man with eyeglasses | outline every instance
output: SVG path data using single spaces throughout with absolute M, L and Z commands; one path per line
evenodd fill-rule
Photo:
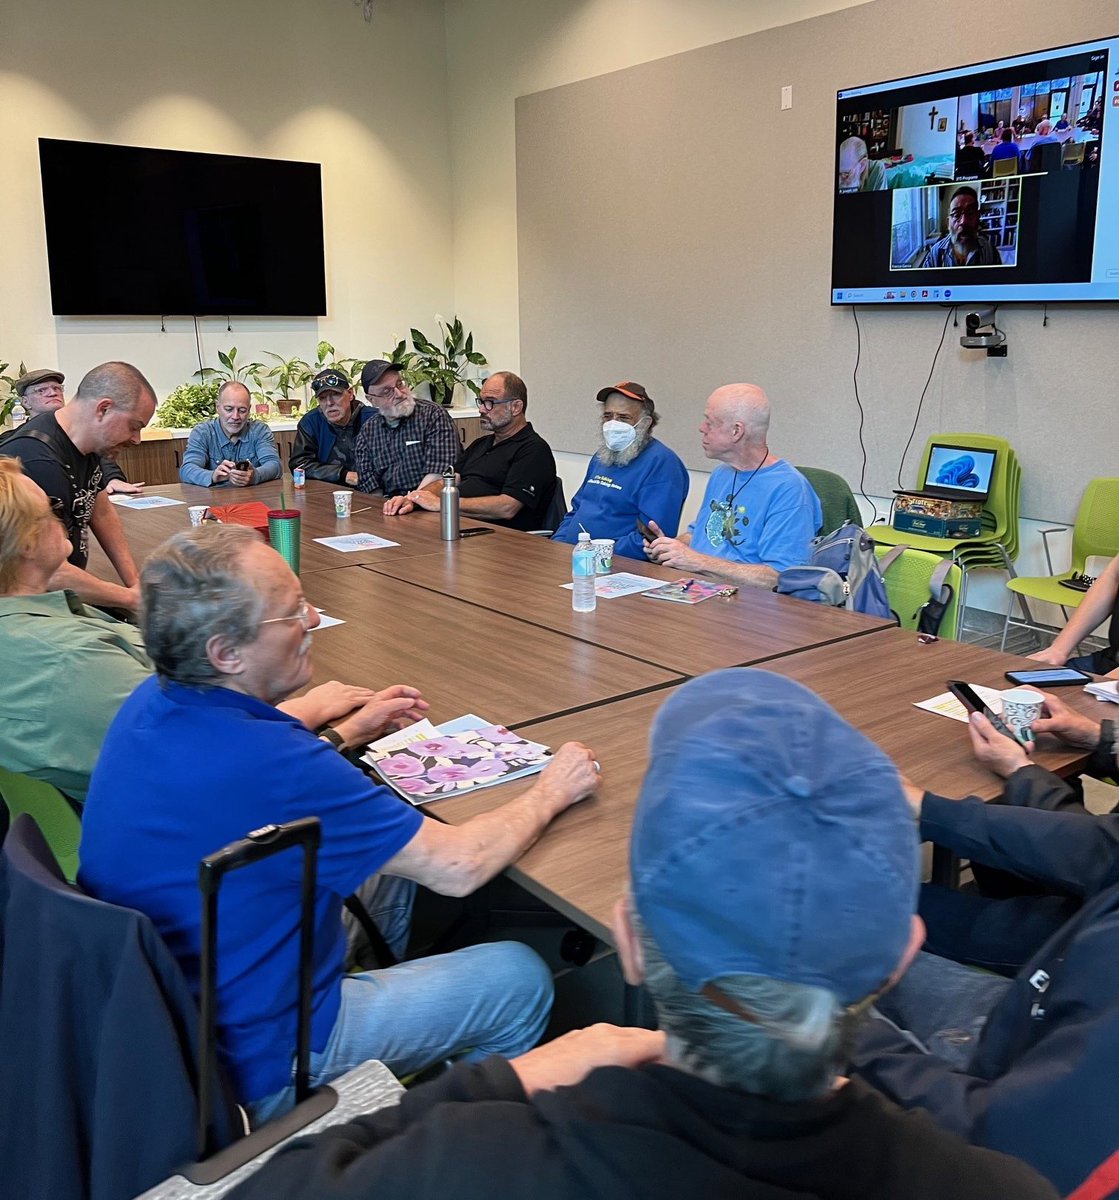
M 311 383 L 311 389 L 319 403 L 302 417 L 298 424 L 290 459 L 292 471 L 303 468 L 307 478 L 354 487 L 358 484 L 355 454 L 356 437 L 375 411 L 371 406 L 357 403 L 352 384 L 338 368 L 327 368 L 317 374 Z
M 61 371 L 54 369 L 35 369 L 22 375 L 15 383 L 13 389 L 22 402 L 29 419 L 63 407 L 65 400 L 63 387 L 65 376 Z M 102 477 L 108 494 L 138 494 L 143 490 L 144 482 L 130 483 L 118 463 L 112 458 L 102 454 L 101 459 Z M 10 431 L 0 437 L 0 442 L 10 435 Z
M 365 364 L 360 378 L 366 398 L 376 411 L 357 434 L 354 449 L 358 491 L 396 497 L 441 479 L 445 470 L 454 465 L 460 446 L 452 419 L 441 405 L 414 395 L 403 380 L 400 364 L 375 358 Z
M 398 955 L 406 945 L 414 881 L 446 895 L 465 896 L 498 874 L 536 841 L 555 816 L 598 788 L 593 754 L 579 743 L 564 744 L 520 796 L 455 828 L 432 818 L 373 781 L 334 748 L 352 748 L 421 717 L 427 708 L 416 689 L 397 685 L 381 692 L 363 709 L 315 735 L 277 707 L 311 679 L 311 632 L 320 621 L 284 560 L 250 529 L 212 524 L 180 532 L 153 553 L 143 567 L 141 628 L 158 676 L 140 685 L 124 704 L 110 729 L 93 776 L 83 822 L 81 882 L 93 895 L 149 914 L 198 993 L 200 910 L 196 880 L 199 858 L 263 825 L 316 815 L 323 825 L 315 898 L 311 1065 L 313 1083 L 326 1082 L 372 1057 L 404 1076 L 456 1053 L 478 1061 L 492 1054 L 520 1054 L 537 1042 L 547 1022 L 552 1000 L 552 974 L 523 943 L 491 943 L 347 976 L 341 901 L 380 872 L 370 910 Z M 258 1123 L 291 1106 L 294 1050 L 301 870 L 282 855 L 238 874 L 230 904 L 223 909 L 217 992 L 217 1036 L 237 1094 Z
M 948 211 L 948 233 L 928 248 L 925 259 L 920 265 L 928 267 L 949 267 L 969 265 L 1001 265 L 1001 255 L 991 239 L 980 232 L 980 204 L 977 189 L 965 186 L 956 189 L 950 197 Z
M 502 371 L 491 375 L 482 386 L 478 401 L 482 429 L 490 431 L 461 452 L 455 465 L 460 495 L 461 514 L 523 531 L 541 528 L 556 485 L 556 467 L 551 448 L 525 418 L 528 400 L 525 382 L 512 372 Z M 402 515 L 419 508 L 429 511 L 439 511 L 441 479 L 385 502 L 384 515 Z

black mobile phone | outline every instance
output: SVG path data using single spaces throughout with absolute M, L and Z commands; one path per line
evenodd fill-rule
M 464 538 L 489 534 L 493 532 L 493 528 L 481 527 L 473 527 L 460 531 L 459 538 Z
M 1066 667 L 1013 670 L 1006 672 L 1006 678 L 1015 684 L 1032 686 L 1053 687 L 1080 685 L 1092 682 L 1092 676 L 1075 668 Z
M 997 732 L 1017 742 L 1018 740 L 999 715 L 995 714 L 983 701 L 970 685 L 965 682 L 951 679 L 947 684 L 948 690 L 956 697 L 969 713 L 979 712 L 985 715 Z
M 657 536 L 650 527 L 639 516 L 635 522 L 636 529 L 640 532 L 645 542 L 652 542 Z
M 251 469 L 253 464 L 248 460 L 240 460 L 236 462 L 235 467 L 238 471 L 246 471 Z

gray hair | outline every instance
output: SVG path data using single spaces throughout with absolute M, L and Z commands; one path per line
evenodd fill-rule
M 210 637 L 222 634 L 238 644 L 248 644 L 257 638 L 266 600 L 244 574 L 242 562 L 245 551 L 260 539 L 258 533 L 246 527 L 211 523 L 173 535 L 150 556 L 141 573 L 140 627 L 149 654 L 160 677 L 193 686 L 214 686 L 220 677 L 207 656 L 206 645 Z
M 735 1090 L 789 1102 L 825 1096 L 845 1064 L 855 1025 L 836 996 L 823 988 L 751 975 L 731 975 L 718 978 L 718 989 L 757 1018 L 756 1024 L 721 1008 L 706 997 L 687 988 L 664 959 L 656 943 L 631 908 L 631 922 L 643 950 L 646 983 L 656 1008 L 660 1027 L 667 1033 L 672 1051 L 683 1066 L 710 1081 Z

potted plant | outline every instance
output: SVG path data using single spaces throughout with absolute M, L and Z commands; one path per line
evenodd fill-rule
M 190 428 L 214 416 L 218 391 L 221 384 L 217 378 L 199 383 L 184 383 L 174 390 L 160 405 L 156 412 L 153 424 L 162 428 Z
M 220 368 L 204 367 L 194 373 L 194 377 L 206 380 L 216 380 L 220 384 L 233 381 L 246 383 L 249 379 L 253 379 L 265 370 L 265 365 L 256 361 L 242 364 L 237 363 L 236 358 L 238 352 L 237 347 L 232 347 L 228 353 L 219 350 L 216 355 L 222 365 Z
M 275 365 L 261 376 L 254 376 L 259 387 L 262 387 L 261 378 L 274 381 L 274 388 L 266 391 L 275 399 L 276 407 L 282 415 L 290 416 L 300 404 L 300 396 L 293 398 L 291 394 L 292 390 L 304 388 L 314 373 L 307 362 L 297 357 L 286 358 L 274 352 L 264 351 L 266 355 L 276 360 Z
M 401 364 L 406 381 L 413 385 L 424 381 L 429 385 L 432 399 L 446 406 L 451 404 L 456 385 L 462 384 L 476 396 L 480 393 L 480 385 L 466 374 L 470 366 L 485 366 L 488 360 L 473 348 L 473 334 L 465 331 L 461 320 L 456 316 L 449 326 L 437 314 L 436 319 L 441 335 L 442 345 L 435 343 L 415 327 L 410 330 L 413 352 L 404 351 L 404 341 L 399 342 L 389 357 L 390 361 Z

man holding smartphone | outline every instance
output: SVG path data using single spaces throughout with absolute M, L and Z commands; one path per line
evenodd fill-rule
M 251 398 L 248 388 L 241 382 L 227 381 L 219 390 L 216 403 L 217 417 L 193 427 L 179 472 L 181 482 L 205 487 L 224 486 L 245 487 L 279 478 L 282 473 L 282 465 L 272 432 L 265 422 L 250 419 Z

